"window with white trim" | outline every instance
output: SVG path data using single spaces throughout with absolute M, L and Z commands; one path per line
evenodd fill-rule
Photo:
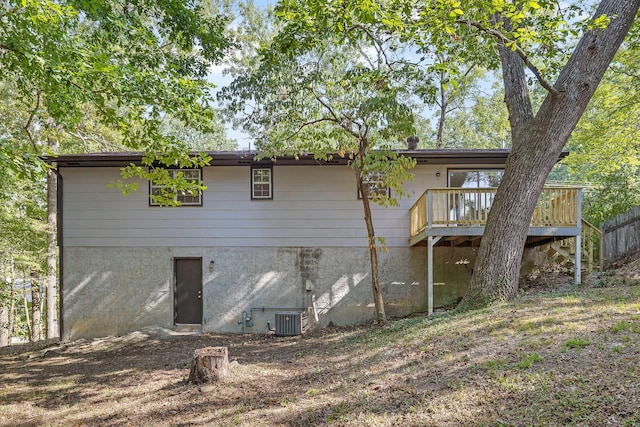
M 369 172 L 363 179 L 363 183 L 365 187 L 368 187 L 368 192 L 369 199 L 376 198 L 386 197 L 390 197 L 390 191 L 389 187 L 385 183 L 385 176 L 384 172 Z M 362 198 L 360 191 L 358 191 L 358 199 Z
M 183 206 L 202 206 L 202 193 L 199 189 L 191 191 L 180 190 L 173 196 L 173 200 Z M 170 178 L 174 179 L 181 177 L 189 183 L 197 184 L 201 182 L 201 169 L 167 169 Z M 149 202 L 150 206 L 162 206 L 166 205 L 156 198 L 166 196 L 168 193 L 169 187 L 163 184 L 158 184 L 153 181 L 150 182 Z
M 251 199 L 272 199 L 273 197 L 272 167 L 251 167 Z

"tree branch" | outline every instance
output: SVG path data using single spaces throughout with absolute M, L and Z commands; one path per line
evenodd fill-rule
M 465 73 L 464 73 L 462 77 L 463 79 L 467 77 L 475 67 L 477 65 L 474 63 L 472 63 Z
M 314 97 L 331 116 L 330 118 L 319 119 L 319 121 L 330 121 L 337 124 L 342 128 L 348 133 L 356 138 L 360 138 L 360 135 L 344 123 L 340 116 L 335 112 L 331 105 L 320 96 L 312 86 L 310 86 L 309 89 Z M 345 114 L 344 115 L 350 123 L 355 124 L 359 128 L 362 126 Z
M 478 22 L 464 19 L 457 19 L 457 22 L 463 24 L 474 27 L 479 30 L 496 38 L 505 45 L 510 44 L 514 46 L 515 50 L 514 50 L 525 64 L 530 71 L 534 74 L 540 85 L 553 95 L 558 95 L 559 91 L 554 88 L 542 75 L 538 68 L 533 64 L 524 51 L 516 42 L 507 37 L 499 31 L 491 28 L 486 28 Z
M 36 142 L 30 130 L 33 121 L 40 107 L 41 97 L 41 93 L 39 90 L 36 94 L 36 104 L 34 108 L 31 112 L 27 121 L 23 128 L 28 136 L 30 142 L 34 149 L 36 153 L 40 153 Z
M 317 119 L 307 122 L 302 123 L 298 128 L 289 138 L 290 140 L 298 135 L 299 135 L 302 130 L 307 127 L 312 126 L 318 123 L 327 122 L 335 123 L 340 124 L 340 123 L 333 118 L 326 117 L 322 117 L 324 118 Z
M 358 45 L 357 49 L 364 58 L 365 60 L 369 65 L 372 69 L 376 69 L 376 67 L 374 63 L 371 60 L 368 55 L 367 56 L 361 46 Z
M 0 14 L 0 18 L 2 18 L 6 16 L 10 15 L 18 11 L 20 11 L 21 7 L 14 7 L 14 8 L 6 10 L 6 12 Z
M 384 63 L 388 68 L 390 65 L 388 58 L 380 40 L 379 40 L 364 26 L 360 24 L 355 24 L 350 27 L 345 28 L 346 32 L 350 32 L 357 29 L 361 30 L 365 35 L 371 39 L 377 52 L 379 57 L 382 56 L 384 59 Z
M 336 122 L 340 123 L 340 119 L 333 109 L 316 91 L 313 87 L 314 86 L 310 86 L 310 90 L 312 93 L 315 99 L 326 109 Z
M 12 52 L 15 54 L 24 58 L 26 57 L 24 53 L 9 46 L 8 46 L 5 44 L 0 43 L 0 50 L 3 50 L 8 52 Z

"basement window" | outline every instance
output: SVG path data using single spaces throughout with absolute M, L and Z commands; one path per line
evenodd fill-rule
M 273 199 L 272 167 L 251 167 L 251 199 Z
M 202 206 L 202 192 L 199 190 L 193 193 L 185 190 L 179 190 L 172 200 L 179 202 L 181 206 Z M 196 184 L 201 183 L 201 169 L 168 169 L 169 177 L 174 178 L 181 176 L 188 182 Z M 149 203 L 150 206 L 165 206 L 165 204 L 161 203 L 157 198 L 162 196 L 169 186 L 157 184 L 151 180 L 150 184 Z

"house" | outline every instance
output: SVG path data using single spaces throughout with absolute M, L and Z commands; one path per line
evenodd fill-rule
M 120 167 L 141 161 L 141 153 L 113 153 L 65 155 L 49 159 L 59 175 L 59 221 L 61 338 L 66 339 L 120 334 L 149 327 L 232 333 L 264 333 L 284 319 L 306 320 L 322 327 L 367 321 L 376 317 L 371 294 L 367 237 L 354 177 L 347 159 L 319 161 L 308 155 L 256 161 L 252 152 L 213 152 L 210 166 L 184 172 L 187 179 L 201 179 L 208 188 L 199 195 L 181 196 L 181 207 L 155 206 L 149 195 L 160 190 L 152 183 L 140 182 L 139 191 L 127 196 L 108 185 L 120 178 Z M 400 153 L 417 159 L 413 180 L 404 184 L 411 197 L 400 199 L 398 207 L 373 207 L 375 234 L 385 237 L 388 251 L 380 251 L 379 270 L 387 315 L 403 316 L 455 303 L 470 279 L 478 243 L 495 188 L 501 175 L 509 150 L 415 150 Z M 531 225 L 531 241 L 580 235 L 579 189 L 552 189 L 544 193 Z

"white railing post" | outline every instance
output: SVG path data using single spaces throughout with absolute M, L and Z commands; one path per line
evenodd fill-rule
M 433 193 L 431 189 L 430 189 L 428 190 L 427 191 L 427 228 L 430 229 L 433 227 Z

